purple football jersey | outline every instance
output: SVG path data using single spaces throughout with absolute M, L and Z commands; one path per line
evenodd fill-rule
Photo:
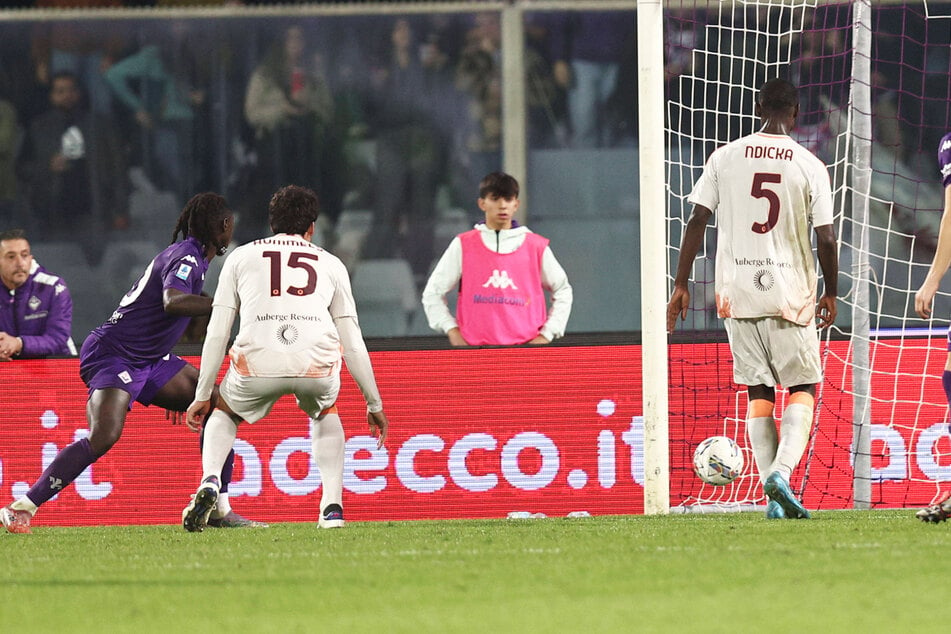
M 942 178 L 943 187 L 948 187 L 951 182 L 951 133 L 947 133 L 941 140 L 939 144 L 938 157 L 938 163 Z
M 190 318 L 167 314 L 164 309 L 163 294 L 165 289 L 174 288 L 188 294 L 201 294 L 208 265 L 200 242 L 191 236 L 183 241 L 171 245 L 156 256 L 146 269 L 143 275 L 122 299 L 111 317 L 90 334 L 134 364 L 152 362 L 170 353 L 188 326 Z

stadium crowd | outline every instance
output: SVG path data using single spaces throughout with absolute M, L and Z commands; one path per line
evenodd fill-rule
M 276 187 L 292 181 L 320 192 L 323 212 L 317 238 L 351 264 L 359 258 L 407 258 L 419 292 L 437 254 L 458 230 L 440 232 L 438 225 L 445 211 L 458 211 L 464 220 L 452 229 L 472 228 L 473 193 L 483 175 L 502 167 L 501 24 L 498 12 L 385 14 L 212 17 L 110 15 L 109 11 L 88 19 L 57 19 L 48 12 L 0 23 L 0 228 L 23 227 L 36 244 L 39 260 L 47 261 L 42 242 L 80 242 L 89 267 L 108 260 L 109 245 L 132 240 L 152 242 L 144 252 L 167 243 L 166 226 L 193 192 L 217 191 L 228 197 L 239 217 L 235 239 L 240 243 L 267 230 L 255 219 Z M 525 15 L 526 122 L 529 149 L 597 150 L 636 147 L 636 68 L 634 11 L 527 11 Z M 945 124 L 935 113 L 948 91 L 947 64 L 940 64 L 941 46 L 914 50 L 895 31 L 915 27 L 889 18 L 890 8 L 875 11 L 875 87 L 877 157 L 893 157 L 897 184 L 929 180 L 932 165 L 908 163 L 909 157 L 929 155 Z M 714 15 L 686 9 L 667 13 L 667 98 L 694 106 L 676 122 L 684 138 L 704 140 L 694 166 L 737 130 L 730 118 L 724 99 L 736 99 L 737 93 L 707 90 L 689 78 L 700 63 L 736 64 L 717 75 L 740 78 L 742 57 L 757 54 L 741 27 L 755 9 Z M 803 114 L 797 136 L 827 161 L 834 161 L 836 123 L 846 103 L 847 73 L 828 70 L 849 61 L 849 49 L 840 37 L 848 15 L 835 5 L 812 12 L 806 31 L 791 43 L 791 79 L 803 87 Z M 20 8 L 102 8 L 234 5 L 234 1 L 153 0 L 37 0 Z M 340 219 L 350 209 L 370 218 L 358 243 L 341 242 Z M 716 57 L 695 54 L 710 47 L 707 26 L 716 22 L 734 22 L 733 41 L 718 41 Z M 924 121 L 925 125 L 903 126 L 902 121 Z M 116 276 L 126 285 L 127 271 Z
M 195 191 L 220 190 L 241 205 L 259 209 L 275 186 L 293 180 L 320 192 L 327 221 L 336 222 L 344 207 L 373 210 L 385 220 L 374 227 L 385 233 L 401 222 L 394 209 L 406 204 L 421 209 L 416 233 L 431 225 L 438 195 L 443 205 L 467 208 L 481 176 L 501 165 L 501 32 L 498 13 L 470 14 L 278 18 L 217 21 L 213 19 L 120 19 L 21 21 L 0 25 L 0 163 L 0 224 L 21 224 L 32 233 L 54 239 L 74 235 L 77 214 L 82 226 L 93 225 L 98 239 L 88 241 L 92 261 L 112 233 L 130 230 L 148 234 L 155 225 L 134 222 L 135 191 L 170 193 L 169 216 Z M 533 147 L 634 145 L 633 21 L 606 14 L 539 14 L 526 22 L 529 139 Z M 574 33 L 591 40 L 604 24 L 613 24 L 611 48 L 591 52 L 598 62 L 586 62 L 587 73 L 605 73 L 591 89 L 574 86 L 582 71 L 565 67 L 580 48 Z M 118 2 L 40 2 L 34 6 L 116 6 Z M 370 250 L 381 256 L 394 236 L 373 235 Z M 421 277 L 431 263 L 432 246 L 413 267 Z M 258 233 L 259 226 L 240 227 L 238 239 Z M 591 102 L 582 111 L 572 105 L 584 98 L 586 92 Z M 572 128 L 583 129 L 585 140 L 571 138 Z

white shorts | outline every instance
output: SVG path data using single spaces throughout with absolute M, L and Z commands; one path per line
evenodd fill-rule
M 232 410 L 248 423 L 253 423 L 266 416 L 280 397 L 289 394 L 295 394 L 298 407 L 312 419 L 318 418 L 322 412 L 335 404 L 339 393 L 340 385 L 339 372 L 334 372 L 331 376 L 318 378 L 306 377 L 249 377 L 240 375 L 229 368 L 220 386 L 220 395 Z
M 822 375 L 817 327 L 814 322 L 807 326 L 802 326 L 777 317 L 766 317 L 754 319 L 725 318 L 724 323 L 728 335 L 734 366 L 734 382 L 744 386 L 764 385 L 774 387 L 778 385 L 788 388 L 799 385 L 808 385 L 821 383 Z

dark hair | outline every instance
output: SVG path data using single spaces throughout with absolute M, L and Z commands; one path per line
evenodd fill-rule
M 4 241 L 13 240 L 27 240 L 26 234 L 23 229 L 11 229 L 0 232 L 0 242 Z
M 49 85 L 51 90 L 56 80 L 63 79 L 71 80 L 77 89 L 82 90 L 79 78 L 74 72 L 66 70 L 60 70 L 51 75 Z
M 221 247 L 214 242 L 219 232 L 219 222 L 232 214 L 224 197 L 216 193 L 210 192 L 203 192 L 195 195 L 187 202 L 180 215 L 173 233 L 172 244 L 178 239 L 180 233 L 182 238 L 193 237 L 200 241 L 205 248 L 213 244 L 217 248 Z
M 784 79 L 778 78 L 767 81 L 762 87 L 759 94 L 758 102 L 763 111 L 774 113 L 781 113 L 789 110 L 793 110 L 799 103 L 798 90 L 795 85 Z
M 282 233 L 304 235 L 309 228 L 311 224 L 315 222 L 319 214 L 319 201 L 317 195 L 310 189 L 295 185 L 288 185 L 276 191 L 271 198 L 268 211 L 270 227 L 274 233 Z
M 519 182 L 512 176 L 502 172 L 492 172 L 484 177 L 480 183 L 479 188 L 479 198 L 485 198 L 493 196 L 504 199 L 518 198 L 519 194 Z

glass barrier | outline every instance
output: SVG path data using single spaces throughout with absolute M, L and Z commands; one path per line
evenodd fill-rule
M 640 330 L 636 14 L 633 10 L 573 11 L 520 7 L 522 50 L 506 46 L 505 10 L 473 11 L 442 6 L 439 12 L 380 13 L 283 9 L 276 14 L 152 13 L 33 19 L 0 20 L 0 227 L 25 227 L 39 261 L 68 281 L 75 297 L 74 337 L 79 341 L 105 317 L 151 257 L 168 242 L 184 201 L 196 191 L 223 192 L 238 215 L 237 243 L 268 233 L 266 209 L 272 191 L 290 182 L 311 187 L 320 194 L 322 209 L 316 240 L 341 257 L 353 273 L 368 336 L 442 336 L 429 328 L 418 298 L 431 269 L 452 239 L 484 218 L 476 203 L 481 176 L 510 165 L 507 140 L 524 132 L 523 222 L 546 238 L 574 286 L 569 333 Z M 936 29 L 913 50 L 889 12 L 906 15 L 900 6 L 877 11 L 876 121 L 915 179 L 933 180 L 933 149 L 942 129 L 926 122 L 942 120 L 947 93 L 947 29 Z M 686 85 L 675 80 L 689 69 L 692 50 L 701 48 L 708 17 L 700 8 L 670 9 L 666 45 L 668 89 Z M 503 70 L 515 58 L 524 72 L 524 112 L 505 113 Z M 370 261 L 398 262 L 384 279 L 366 269 L 358 286 L 361 265 Z M 672 195 L 685 195 L 703 158 L 684 159 L 690 172 Z M 811 36 L 848 28 L 846 10 L 840 20 L 812 27 Z M 715 315 L 698 311 L 693 328 L 718 329 Z M 798 68 L 810 99 L 823 84 Z M 215 259 L 207 290 L 213 291 L 221 260 Z M 897 46 L 913 64 L 895 63 Z

